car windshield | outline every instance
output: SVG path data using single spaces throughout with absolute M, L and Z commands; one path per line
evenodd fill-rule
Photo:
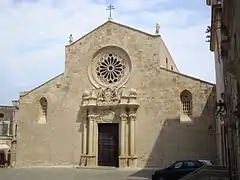
M 201 162 L 206 165 L 212 165 L 211 161 L 207 160 L 198 160 Z
M 183 162 L 179 161 L 173 163 L 168 167 L 171 168 L 175 168 L 173 169 L 181 168 L 183 164 Z

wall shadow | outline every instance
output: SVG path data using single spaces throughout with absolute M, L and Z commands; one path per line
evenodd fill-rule
M 159 169 L 164 168 L 168 166 L 172 163 L 177 160 L 190 159 L 206 159 L 215 161 L 217 157 L 216 133 L 215 110 L 214 104 L 215 102 L 215 93 L 213 87 L 211 94 L 210 94 L 201 114 L 198 116 L 192 118 L 189 122 L 180 121 L 180 117 L 166 119 L 163 123 L 151 152 L 143 169 L 137 172 L 130 175 L 129 178 L 133 177 L 150 178 L 152 173 L 154 169 Z
M 81 106 L 80 106 L 79 110 L 77 114 L 77 116 L 76 123 L 79 124 L 79 127 L 78 131 L 80 134 L 81 138 L 83 138 L 84 124 L 84 119 L 88 118 L 87 117 L 87 115 L 86 108 L 85 108 Z M 83 140 L 81 140 L 81 146 L 80 153 L 84 152 L 83 151 L 82 146 L 83 148 Z M 79 166 L 82 162 L 81 161 L 81 157 L 80 155 L 79 164 Z
M 83 126 L 84 120 L 87 116 L 86 108 L 85 108 L 81 106 L 80 106 L 79 110 L 77 114 L 76 123 L 80 125 L 79 128 L 78 132 L 83 132 Z

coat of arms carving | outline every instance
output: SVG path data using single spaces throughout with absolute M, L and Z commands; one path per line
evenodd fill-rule
M 98 105 L 108 105 L 117 104 L 119 103 L 119 99 L 117 91 L 117 88 L 113 87 L 115 88 L 109 88 L 109 87 L 105 89 L 101 88 L 99 89 L 97 101 L 98 103 Z

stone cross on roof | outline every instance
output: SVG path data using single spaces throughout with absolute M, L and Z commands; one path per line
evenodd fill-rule
M 112 18 L 112 10 L 114 10 L 115 9 L 113 5 L 111 3 L 106 10 L 110 11 L 109 12 L 109 16 L 108 20 L 111 20 Z

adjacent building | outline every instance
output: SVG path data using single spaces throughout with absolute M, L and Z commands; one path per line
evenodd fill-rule
M 225 109 L 226 108 L 222 107 L 224 100 L 224 95 L 225 89 L 224 82 L 223 61 L 221 54 L 221 2 L 219 1 L 207 1 L 208 6 L 209 5 L 213 5 L 211 7 L 211 26 L 208 27 L 207 31 L 210 32 L 211 36 L 210 41 L 210 50 L 214 52 L 215 67 L 216 79 L 216 125 L 216 131 L 218 158 L 218 163 L 224 165 L 226 165 L 227 157 L 225 143 L 226 145 L 224 133 L 225 135 L 224 121 L 223 117 L 226 113 Z
M 13 166 L 16 158 L 16 137 L 17 125 L 15 117 L 16 117 L 15 114 L 17 110 L 17 107 L 15 106 L 0 106 L 0 166 L 3 167 Z
M 212 12 L 210 34 L 210 49 L 215 53 L 216 71 L 216 76 L 217 82 L 216 86 L 217 92 L 220 95 L 216 104 L 218 109 L 217 118 L 217 124 L 221 124 L 218 130 L 219 134 L 218 143 L 218 152 L 221 159 L 221 164 L 228 165 L 231 178 L 234 180 L 238 180 L 240 177 L 240 146 L 239 132 L 240 110 L 240 39 L 240 1 L 236 0 L 207 0 L 207 5 L 212 6 Z

